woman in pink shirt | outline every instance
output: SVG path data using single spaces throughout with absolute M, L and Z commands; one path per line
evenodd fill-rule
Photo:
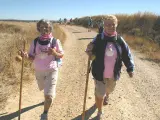
M 102 117 L 102 108 L 103 104 L 107 104 L 108 102 L 109 95 L 114 89 L 116 85 L 116 80 L 120 79 L 120 74 L 122 65 L 122 61 L 123 62 L 127 69 L 127 71 L 130 77 L 132 77 L 133 76 L 134 64 L 130 50 L 127 44 L 122 37 L 117 34 L 116 30 L 118 23 L 117 17 L 113 15 L 109 15 L 104 17 L 104 32 L 100 34 L 98 34 L 92 42 L 88 44 L 86 52 L 92 59 L 92 74 L 94 78 L 95 82 L 95 95 L 96 105 L 98 109 L 97 119 L 100 120 Z
M 55 39 L 52 34 L 52 25 L 50 21 L 42 19 L 37 24 L 37 29 L 40 34 L 35 40 L 33 40 L 30 46 L 30 48 L 29 53 L 23 52 L 23 55 L 25 55 L 25 57 L 32 61 L 34 66 L 37 83 L 40 90 L 44 90 L 44 95 L 45 99 L 44 106 L 44 111 L 41 115 L 41 120 L 48 120 L 48 118 L 47 114 L 53 100 L 54 97 L 55 99 L 56 91 L 56 85 L 58 77 L 58 61 L 56 60 L 60 60 L 63 56 L 64 54 L 60 41 Z

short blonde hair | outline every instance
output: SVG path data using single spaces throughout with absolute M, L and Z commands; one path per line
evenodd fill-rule
M 114 15 L 107 15 L 105 16 L 104 17 L 104 21 L 107 20 L 111 20 L 115 22 L 117 25 L 118 23 L 118 21 L 116 16 Z

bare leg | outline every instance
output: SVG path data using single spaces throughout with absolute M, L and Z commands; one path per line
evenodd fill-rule
M 39 120 L 48 120 L 48 111 L 52 103 L 52 96 L 46 95 L 45 96 L 44 109 L 43 115 L 42 113 L 41 115 L 41 119 Z
M 102 98 L 98 98 L 100 97 L 95 96 L 96 105 L 98 109 L 98 112 L 102 112 L 103 102 L 104 99 Z
M 108 103 L 109 93 L 106 93 L 105 97 L 104 98 L 103 105 L 108 105 Z
M 47 113 L 52 103 L 52 96 L 46 95 L 45 96 L 44 109 L 44 114 L 46 112 Z
M 107 83 L 106 94 L 104 100 L 103 105 L 107 105 L 108 104 L 109 94 L 113 92 L 116 85 L 116 81 L 112 79 L 108 80 L 107 79 Z
M 95 96 L 96 103 L 97 109 L 98 107 L 98 111 L 97 115 L 96 120 L 100 120 L 103 119 L 102 106 L 103 108 L 103 100 L 105 99 Z

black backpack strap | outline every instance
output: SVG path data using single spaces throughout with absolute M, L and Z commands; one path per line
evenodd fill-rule
M 98 41 L 102 40 L 102 34 L 100 33 L 98 34 L 97 35 L 94 42 L 93 41 L 94 46 L 92 50 L 92 53 L 95 54 L 96 50 L 96 45 Z
M 56 44 L 57 40 L 58 39 L 54 38 L 52 40 L 51 48 L 54 48 Z
M 93 44 L 97 42 L 97 40 L 101 40 L 102 38 L 102 34 L 101 33 L 97 34 L 97 35 L 94 42 L 93 43 Z
M 117 37 L 117 41 L 116 42 L 121 46 L 123 41 L 122 40 L 120 35 L 118 33 Z
M 35 40 L 34 38 L 34 49 L 33 53 L 35 54 L 36 49 L 36 45 L 39 39 L 39 38 L 38 36 Z
M 100 34 L 97 34 L 97 38 L 95 39 L 101 40 L 102 38 L 102 33 L 98 33 Z
M 116 45 L 117 43 L 116 48 L 118 52 L 118 55 L 121 57 L 122 52 L 121 54 L 122 51 L 120 51 L 120 48 L 119 50 L 117 45 L 118 45 L 122 48 L 121 49 L 123 48 L 123 42 L 120 35 L 117 35 Z

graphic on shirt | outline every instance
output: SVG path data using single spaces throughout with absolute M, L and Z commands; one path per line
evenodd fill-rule
M 113 56 L 114 55 L 114 51 L 112 47 L 112 45 L 109 45 L 107 48 L 105 55 L 108 56 Z
M 45 53 L 48 52 L 48 47 L 44 46 L 39 46 L 39 49 L 40 51 Z
M 48 55 L 48 47 L 46 46 L 40 46 L 38 47 L 39 51 L 38 57 L 41 59 L 45 59 Z

